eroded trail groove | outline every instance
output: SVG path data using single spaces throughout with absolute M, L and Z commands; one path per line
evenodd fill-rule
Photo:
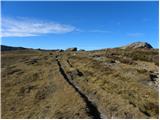
M 75 91 L 79 93 L 79 94 L 86 104 L 86 109 L 89 115 L 94 119 L 101 119 L 102 118 L 100 113 L 97 108 L 88 98 L 79 88 L 75 86 L 67 76 L 59 60 L 58 61 L 58 57 L 56 55 L 56 60 L 59 67 L 59 71 L 60 71 L 64 78 L 68 83 L 69 84 L 75 89 Z

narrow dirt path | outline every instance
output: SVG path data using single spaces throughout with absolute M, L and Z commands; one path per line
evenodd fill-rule
M 68 83 L 70 85 L 75 89 L 75 91 L 79 93 L 79 94 L 86 104 L 86 109 L 89 115 L 94 119 L 101 119 L 102 117 L 101 118 L 101 113 L 99 112 L 97 108 L 88 98 L 79 88 L 75 86 L 67 76 L 59 60 L 58 61 L 58 56 L 56 56 L 56 60 L 59 67 L 59 70 L 64 78 Z

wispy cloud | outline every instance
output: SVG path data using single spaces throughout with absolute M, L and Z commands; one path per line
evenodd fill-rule
M 149 18 L 145 18 L 141 20 L 144 22 L 149 22 L 151 20 Z
M 111 33 L 111 31 L 98 29 L 92 29 L 88 30 L 76 29 L 77 32 L 83 32 L 96 33 Z
M 74 26 L 62 24 L 58 23 L 39 20 L 35 20 L 26 18 L 8 18 L 4 17 L 3 19 L 2 17 L 2 23 L 1 28 L 2 28 L 0 37 L 21 37 L 38 36 L 44 34 L 52 33 L 57 34 L 62 33 L 66 33 L 74 31 L 76 31 L 76 28 Z
M 130 37 L 138 37 L 143 36 L 143 33 L 128 33 L 127 36 Z
M 90 30 L 87 32 L 99 33 L 110 33 L 112 31 L 102 30 L 96 29 L 94 30 Z

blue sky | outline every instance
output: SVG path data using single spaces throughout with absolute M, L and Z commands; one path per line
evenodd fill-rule
M 134 2 L 52 2 L 32 2 L 34 1 L 27 2 L 23 2 L 3 1 L 2 4 L 2 44 L 6 45 L 15 46 L 20 46 L 32 48 L 59 49 L 65 49 L 69 47 L 77 47 L 80 49 L 86 49 L 88 50 L 104 48 L 110 48 L 128 44 L 129 43 L 137 41 L 143 41 L 148 42 L 154 47 L 158 48 L 158 1 L 138 2 L 140 1 Z

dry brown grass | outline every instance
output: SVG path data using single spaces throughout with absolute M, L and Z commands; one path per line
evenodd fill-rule
M 106 50 L 87 52 L 84 51 L 80 52 L 52 52 L 32 51 L 2 52 L 2 118 L 91 118 L 86 111 L 86 104 L 78 93 L 69 85 L 60 72 L 55 56 L 57 55 L 68 77 L 72 79 L 73 83 L 79 87 L 84 93 L 87 96 L 95 103 L 102 115 L 108 118 L 158 118 L 159 110 L 158 92 L 154 85 L 150 85 L 150 71 L 156 71 L 158 68 L 158 64 L 157 60 L 158 52 L 157 50 L 149 50 L 127 51 L 119 49 L 110 49 Z

